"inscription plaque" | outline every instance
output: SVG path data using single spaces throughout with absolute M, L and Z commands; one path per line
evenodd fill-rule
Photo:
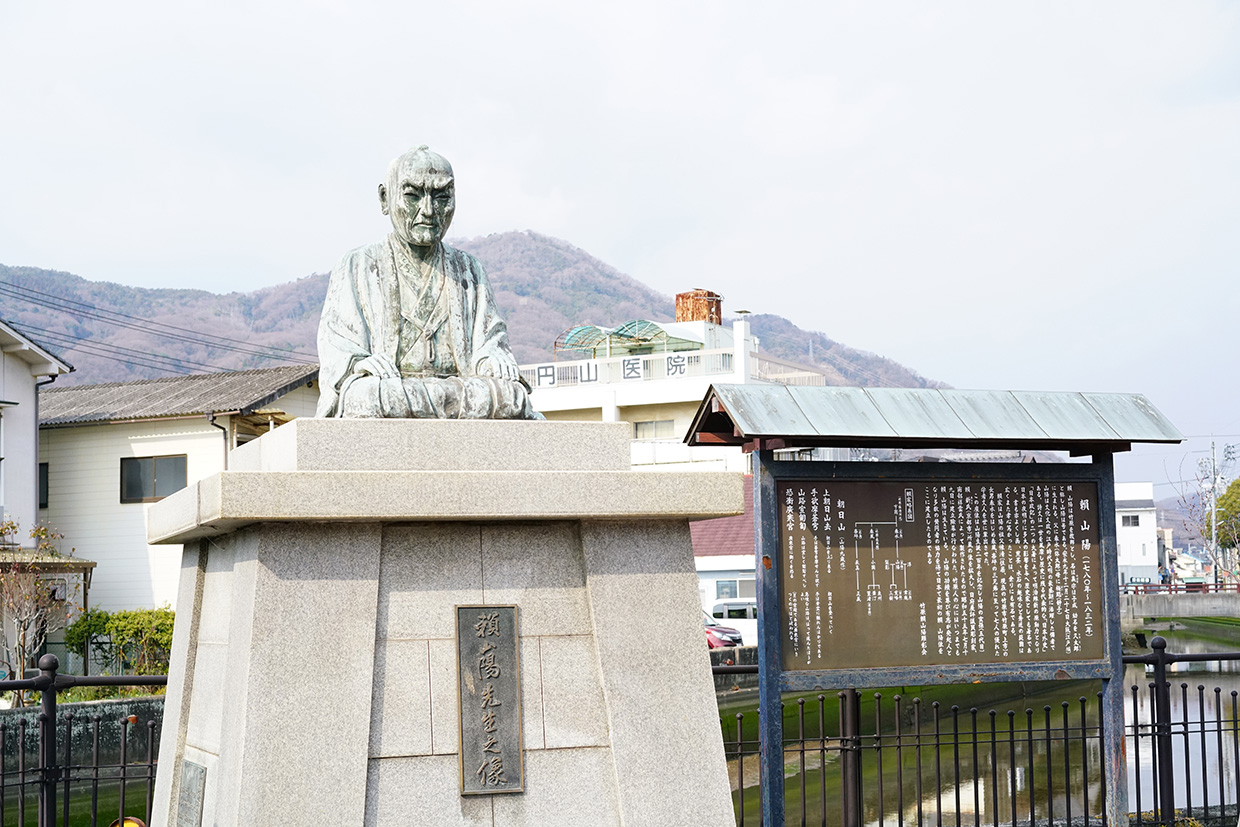
M 181 775 L 178 798 L 176 827 L 201 827 L 204 799 L 206 767 L 182 758 L 181 767 Z
M 521 792 L 524 788 L 518 633 L 518 611 L 515 605 L 457 605 L 457 633 L 461 795 L 472 795 Z
M 778 483 L 783 670 L 790 671 L 953 664 L 1099 660 L 1105 658 L 1097 488 L 1094 482 L 928 482 L 808 480 Z

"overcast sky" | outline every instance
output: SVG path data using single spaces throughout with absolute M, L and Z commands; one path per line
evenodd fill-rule
M 391 157 L 425 142 L 451 159 L 458 177 L 457 237 L 525 228 L 566 239 L 664 293 L 705 286 L 725 294 L 725 309 L 774 313 L 962 388 L 1128 391 L 1144 393 L 1186 433 L 1240 443 L 1240 372 L 1235 367 L 1240 227 L 1240 5 L 1219 3 L 928 3 L 576 2 L 9 3 L 0 6 L 0 263 L 57 269 L 122 284 L 244 291 L 328 270 L 341 254 L 386 232 L 374 192 Z M 1209 444 L 1198 438 L 1177 450 L 1141 450 L 1119 462 L 1120 479 L 1154 479 L 1160 499 Z

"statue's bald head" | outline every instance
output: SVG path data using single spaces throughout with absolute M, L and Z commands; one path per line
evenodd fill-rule
M 441 155 L 431 150 L 425 145 L 420 145 L 393 159 L 388 166 L 387 182 L 390 190 L 395 191 L 395 184 L 402 174 L 416 175 L 437 188 L 449 186 L 453 181 L 453 172 L 451 164 Z
M 420 247 L 434 245 L 442 239 L 451 222 L 455 207 L 454 178 L 451 164 L 441 155 L 422 145 L 395 158 L 389 165 L 386 183 L 379 186 L 379 195 L 383 213 L 390 216 L 395 233 L 408 244 Z

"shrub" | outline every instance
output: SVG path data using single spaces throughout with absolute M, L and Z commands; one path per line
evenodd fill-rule
M 67 646 L 86 657 L 92 648 L 110 662 L 117 663 L 124 674 L 167 674 L 171 650 L 175 613 L 167 606 L 155 609 L 124 610 L 113 612 L 93 609 L 85 613 L 66 629 L 65 640 Z

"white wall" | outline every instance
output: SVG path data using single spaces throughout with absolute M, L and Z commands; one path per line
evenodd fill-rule
M 719 598 L 716 597 L 716 583 L 720 580 L 756 580 L 753 555 L 709 555 L 695 557 L 695 566 L 699 579 L 699 595 L 703 605 L 703 609 L 708 611 Z
M 319 397 L 319 385 L 317 380 L 307 385 L 301 386 L 275 401 L 270 407 L 284 412 L 291 417 L 314 417 Z
M 712 384 L 736 381 L 732 374 L 718 376 L 684 379 L 672 379 L 535 389 L 530 396 L 533 407 L 550 418 L 558 411 L 602 410 L 606 405 L 622 408 L 646 406 L 658 406 L 678 403 L 697 407 Z
M 199 417 L 139 423 L 109 423 L 44 429 L 39 432 L 39 459 L 49 463 L 49 508 L 39 512 L 39 519 L 66 536 L 61 546 L 75 549 L 76 556 L 97 562 L 88 598 L 91 606 L 108 610 L 175 606 L 182 546 L 151 546 L 146 543 L 146 513 L 151 503 L 120 503 L 120 458 L 186 454 L 188 483 L 224 470 L 225 433 Z M 312 387 L 301 387 L 275 401 L 270 407 L 295 417 L 313 415 L 318 399 L 317 381 Z M 224 428 L 231 428 L 230 417 L 222 416 L 215 421 Z
M 28 544 L 28 532 L 37 521 L 36 378 L 31 372 L 31 365 L 11 353 L 0 353 L 0 400 L 17 404 L 0 408 L 0 456 L 4 457 L 0 465 L 0 504 L 5 514 L 19 523 L 20 533 L 17 539 L 23 544 Z
M 667 472 L 682 471 L 729 471 L 743 473 L 751 473 L 750 455 L 735 446 L 688 446 L 679 440 L 632 440 L 631 445 L 631 463 L 634 470 Z
M 1150 578 L 1151 582 L 1158 582 L 1157 569 L 1157 538 L 1156 509 L 1152 507 L 1145 508 L 1123 509 L 1116 507 L 1116 536 L 1121 582 L 1125 582 L 1132 577 Z M 1115 483 L 1115 498 L 1118 503 L 1124 501 L 1153 501 L 1153 484 L 1149 482 L 1136 483 Z M 1125 516 L 1137 518 L 1138 525 L 1126 527 L 1122 524 Z
M 76 556 L 97 562 L 88 598 L 91 606 L 110 610 L 174 606 L 182 546 L 148 546 L 146 542 L 146 514 L 150 503 L 120 503 L 120 458 L 185 454 L 187 458 L 187 481 L 195 481 L 223 469 L 223 433 L 200 418 L 129 424 L 104 424 L 41 430 L 40 435 L 40 459 L 49 463 L 49 508 L 41 512 L 41 520 L 66 536 L 61 546 L 75 549 Z M 224 426 L 226 416 L 216 420 Z

